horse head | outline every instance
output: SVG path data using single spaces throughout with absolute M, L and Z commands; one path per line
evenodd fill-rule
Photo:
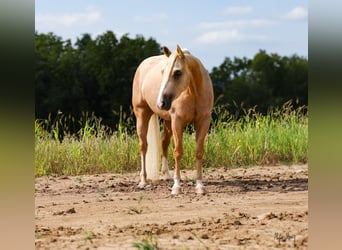
M 183 51 L 177 44 L 177 49 L 172 53 L 167 47 L 163 46 L 164 54 L 167 58 L 165 66 L 162 70 L 162 82 L 161 86 L 157 100 L 157 108 L 164 110 L 169 110 L 171 107 L 172 101 L 178 97 L 185 89 L 187 89 L 190 83 L 190 71 L 188 67 L 186 62 L 186 58 L 185 54 L 190 52 L 184 49 Z

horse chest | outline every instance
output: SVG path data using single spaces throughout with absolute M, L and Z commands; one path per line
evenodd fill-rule
M 185 93 L 180 95 L 177 99 L 175 99 L 170 110 L 171 117 L 175 116 L 183 120 L 184 121 L 188 122 L 192 121 L 195 117 L 196 113 L 195 104 L 195 98 L 187 93 Z

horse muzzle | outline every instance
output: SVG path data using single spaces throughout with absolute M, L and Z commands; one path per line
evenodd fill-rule
M 166 110 L 166 111 L 170 109 L 171 107 L 173 96 L 171 95 L 163 95 L 161 99 L 157 102 L 157 107 L 162 110 Z

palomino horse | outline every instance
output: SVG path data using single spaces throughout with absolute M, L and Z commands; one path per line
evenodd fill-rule
M 195 126 L 196 134 L 196 162 L 197 168 L 196 189 L 196 193 L 206 193 L 202 181 L 202 162 L 204 151 L 204 141 L 210 125 L 211 117 L 211 112 L 213 105 L 213 92 L 212 83 L 208 73 L 200 61 L 187 50 L 183 50 L 177 45 L 176 51 L 172 52 L 166 47 L 163 47 L 164 55 L 154 56 L 145 59 L 138 67 L 135 74 L 133 84 L 132 102 L 137 122 L 136 125 L 139 139 L 141 162 L 140 182 L 139 187 L 144 188 L 146 184 L 146 168 L 150 163 L 146 161 L 146 154 L 148 143 L 146 138 L 149 131 L 149 121 L 152 115 L 156 114 L 164 120 L 164 126 L 162 138 L 162 170 L 167 178 L 171 178 L 169 172 L 167 157 L 167 153 L 171 135 L 172 133 L 175 146 L 173 154 L 175 161 L 174 184 L 172 188 L 172 194 L 178 194 L 181 192 L 180 179 L 180 163 L 183 152 L 182 137 L 184 128 L 188 123 L 193 122 Z M 158 118 L 154 120 L 158 123 Z

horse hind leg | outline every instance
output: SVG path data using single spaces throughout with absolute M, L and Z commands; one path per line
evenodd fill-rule
M 135 110 L 137 121 L 136 125 L 137 127 L 137 132 L 139 139 L 139 148 L 141 160 L 141 161 L 140 182 L 138 186 L 138 188 L 143 189 L 146 185 L 146 180 L 147 176 L 146 171 L 146 154 L 148 145 L 147 144 L 147 133 L 149 120 L 152 114 L 142 110 Z
M 161 178 L 164 180 L 171 180 L 172 178 L 171 174 L 170 176 L 168 161 L 168 148 L 170 143 L 170 139 L 172 134 L 171 125 L 171 121 L 165 121 L 164 119 L 164 128 L 162 136 L 162 172 L 163 176 Z

